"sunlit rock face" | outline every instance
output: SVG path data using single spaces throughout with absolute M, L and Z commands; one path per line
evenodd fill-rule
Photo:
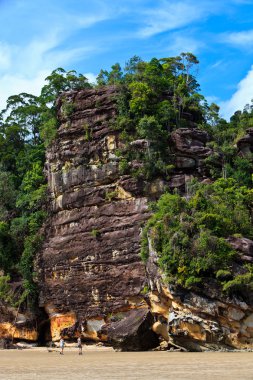
M 21 313 L 16 309 L 12 307 L 9 307 L 0 303 L 0 339 L 6 339 L 10 341 L 16 339 L 30 341 L 37 341 L 38 337 L 38 334 L 36 322 L 34 318 L 34 315 Z
M 46 309 L 51 319 L 51 333 L 55 339 L 59 338 L 60 330 L 77 322 L 85 324 L 87 320 L 101 319 L 117 310 L 126 311 L 143 303 L 140 293 L 145 281 L 145 270 L 139 256 L 141 227 L 148 216 L 148 202 L 142 191 L 143 186 L 139 181 L 128 176 L 119 176 L 118 159 L 115 154 L 118 144 L 118 132 L 111 127 L 116 114 L 115 102 L 116 90 L 113 86 L 102 89 L 67 93 L 58 100 L 58 114 L 60 123 L 57 138 L 48 150 L 46 167 L 51 201 L 51 216 L 45 229 L 46 237 L 42 252 L 37 259 L 37 268 L 39 276 L 40 305 Z M 66 114 L 67 107 L 71 108 L 71 114 Z M 90 327 L 91 335 L 97 334 Z
M 134 349 L 133 345 L 138 341 L 139 349 L 144 349 L 141 337 L 145 324 L 136 325 L 132 323 L 132 315 L 151 315 L 147 329 L 174 343 L 192 350 L 221 347 L 225 345 L 241 348 L 251 347 L 253 336 L 252 307 L 246 303 L 221 297 L 214 284 L 203 284 L 203 292 L 199 294 L 185 290 L 175 289 L 166 283 L 157 266 L 156 252 L 150 252 L 150 259 L 145 267 L 139 256 L 141 229 L 150 214 L 148 207 L 149 200 L 156 198 L 164 192 L 165 186 L 185 192 L 187 183 L 194 175 L 201 181 L 210 181 L 204 160 L 213 152 L 206 146 L 209 137 L 206 133 L 195 128 L 183 128 L 173 131 L 167 148 L 175 156 L 175 168 L 169 179 L 158 178 L 148 183 L 142 179 L 120 174 L 119 159 L 116 154 L 118 148 L 123 148 L 113 124 L 117 114 L 116 105 L 117 88 L 113 87 L 69 92 L 62 95 L 57 104 L 60 125 L 56 139 L 47 151 L 46 173 L 48 178 L 51 214 L 45 227 L 45 239 L 43 247 L 36 260 L 36 270 L 38 274 L 39 302 L 49 316 L 52 339 L 81 337 L 98 341 L 110 341 L 124 349 Z M 230 242 L 239 253 L 238 260 L 251 260 L 251 242 L 237 239 Z M 148 145 L 146 140 L 137 140 L 131 143 L 131 149 L 144 151 Z M 143 287 L 149 282 L 150 294 L 143 294 Z M 142 164 L 133 161 L 132 166 Z M 113 332 L 117 326 L 117 335 Z
M 167 283 L 157 265 L 157 256 L 155 251 L 151 249 L 149 259 L 146 267 L 148 280 L 151 291 L 149 294 L 150 308 L 152 313 L 163 318 L 162 323 L 157 323 L 152 327 L 166 340 L 168 340 L 191 351 L 200 351 L 209 349 L 214 350 L 227 348 L 248 349 L 253 349 L 253 303 L 250 299 L 247 303 L 236 297 L 230 298 L 221 293 L 220 289 L 214 281 L 204 282 L 199 290 L 187 290 Z M 248 248 L 253 242 L 246 239 Z M 239 254 L 237 259 L 241 260 Z

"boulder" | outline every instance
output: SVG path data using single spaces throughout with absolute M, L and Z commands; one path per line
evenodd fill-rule
M 237 145 L 239 152 L 240 155 L 243 156 L 247 156 L 252 155 L 253 151 L 253 128 L 250 128 L 246 130 L 247 134 L 240 139 L 238 140 Z
M 152 332 L 152 327 L 155 321 L 153 315 L 146 309 L 136 309 L 125 313 L 123 319 L 116 321 L 104 326 L 101 330 L 102 334 L 106 334 L 108 338 L 108 342 L 112 344 L 115 349 L 119 349 L 123 351 L 143 351 L 151 349 L 157 347 L 159 344 L 159 339 L 157 334 L 153 331 Z
M 206 157 L 211 154 L 212 150 L 205 145 L 209 141 L 209 137 L 207 132 L 201 130 L 196 128 L 192 129 L 188 128 L 180 128 L 172 132 L 171 137 L 176 152 L 180 152 L 186 154 L 186 156 Z
M 230 244 L 233 249 L 240 252 L 246 256 L 248 256 L 253 257 L 253 241 L 244 237 L 235 237 L 231 236 L 227 238 L 228 243 Z

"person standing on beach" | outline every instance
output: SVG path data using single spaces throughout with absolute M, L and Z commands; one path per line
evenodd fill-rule
M 77 346 L 79 350 L 79 355 L 82 355 L 82 346 L 81 337 L 78 337 L 77 342 Z
M 64 340 L 61 336 L 60 343 L 60 351 L 61 349 L 60 354 L 63 355 L 64 348 L 65 344 Z

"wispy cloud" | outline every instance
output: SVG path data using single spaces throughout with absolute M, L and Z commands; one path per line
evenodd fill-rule
M 78 26 L 83 28 L 87 28 L 92 26 L 102 21 L 104 21 L 112 17 L 112 16 L 111 12 L 105 10 L 105 11 L 98 13 L 100 14 L 93 15 L 89 15 L 77 17 L 75 15 L 75 21 Z
M 221 36 L 221 42 L 225 42 L 229 44 L 233 45 L 237 47 L 242 47 L 244 48 L 253 47 L 253 29 L 250 30 L 238 32 L 235 32 L 224 34 Z
M 210 64 L 210 69 L 215 69 L 224 65 L 225 64 L 224 60 L 219 60 L 215 62 L 211 65 Z
M 84 60 L 93 54 L 104 49 L 99 43 L 95 44 L 92 41 L 81 44 L 66 43 L 72 36 L 80 30 L 91 27 L 97 23 L 110 17 L 108 13 L 100 11 L 96 15 L 71 13 L 65 15 L 62 20 L 57 17 L 54 23 L 47 25 L 46 21 L 39 31 L 35 33 L 31 33 L 31 38 L 17 43 L 8 43 L 0 40 L 0 109 L 4 108 L 6 100 L 10 95 L 17 94 L 21 92 L 28 92 L 38 96 L 44 83 L 45 77 L 49 75 L 52 70 L 60 66 L 65 67 L 81 59 Z M 89 76 L 93 79 L 91 72 Z
M 6 100 L 9 96 L 23 92 L 31 93 L 35 95 L 39 95 L 41 89 L 44 84 L 44 80 L 50 73 L 54 69 L 60 66 L 66 67 L 70 63 L 79 59 L 87 57 L 97 49 L 93 46 L 87 46 L 79 48 L 67 49 L 56 49 L 58 40 L 49 37 L 42 40 L 34 40 L 24 48 L 16 46 L 15 48 L 5 45 L 2 49 L 0 44 L 0 53 L 6 50 L 6 55 L 0 54 L 0 74 L 2 70 L 2 75 L 0 75 L 0 109 L 4 109 Z M 7 66 L 12 68 L 5 75 L 3 69 Z M 94 82 L 94 76 L 90 73 L 86 76 Z
M 19 74 L 8 74 L 0 77 L 0 109 L 5 108 L 7 98 L 12 95 L 21 93 L 22 92 L 31 93 L 35 95 L 39 95 L 42 87 L 44 83 L 44 79 L 49 75 L 50 71 L 42 70 L 35 74 L 29 77 L 24 76 Z
M 221 113 L 224 118 L 228 119 L 232 116 L 234 112 L 238 110 L 242 110 L 247 103 L 250 103 L 253 96 L 252 90 L 253 86 L 253 66 L 252 66 L 245 78 L 242 79 L 237 86 L 237 89 L 230 99 L 219 104 L 221 108 Z
M 204 17 L 212 12 L 210 7 L 208 6 L 209 2 L 204 1 L 200 3 L 193 2 L 187 1 L 163 1 L 161 5 L 151 9 L 149 9 L 143 12 L 145 26 L 139 30 L 139 35 L 144 38 L 149 37 L 156 34 L 167 31 L 171 31 L 180 28 L 184 27 L 196 21 L 200 20 Z
M 9 68 L 11 63 L 12 48 L 7 44 L 2 42 L 0 42 L 0 71 L 3 70 L 5 70 Z
M 176 55 L 182 52 L 186 52 L 187 51 L 197 54 L 199 50 L 205 46 L 204 42 L 200 40 L 190 36 L 186 36 L 185 34 L 174 32 L 170 37 L 170 42 L 168 48 L 168 50 L 169 54 Z

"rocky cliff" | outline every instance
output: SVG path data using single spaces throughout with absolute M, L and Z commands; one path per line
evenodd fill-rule
M 79 327 L 90 337 L 97 338 L 96 332 L 104 323 L 106 316 L 117 311 L 125 311 L 135 307 L 142 307 L 142 298 L 140 294 L 145 282 L 145 269 L 139 258 L 139 250 L 140 228 L 148 216 L 147 198 L 142 195 L 139 182 L 127 176 L 121 177 L 118 170 L 118 160 L 114 153 L 118 143 L 118 134 L 110 126 L 116 114 L 115 103 L 116 88 L 110 87 L 105 89 L 66 93 L 58 102 L 58 114 L 61 125 L 59 129 L 57 138 L 47 153 L 47 172 L 51 202 L 52 215 L 49 221 L 44 247 L 38 259 L 40 296 L 40 306 L 45 308 L 51 320 L 51 329 L 53 338 L 58 339 L 61 330 L 72 326 L 77 322 Z M 69 117 L 65 112 L 66 105 L 71 105 L 74 109 Z
M 156 253 L 150 245 L 150 255 L 146 266 L 146 270 L 150 291 L 149 296 L 150 304 L 150 308 L 153 314 L 164 317 L 162 321 L 154 324 L 153 328 L 164 337 L 164 339 L 186 348 L 191 351 L 200 351 L 209 349 L 213 350 L 229 348 L 236 348 L 241 349 L 252 348 L 253 340 L 253 307 L 252 299 L 245 303 L 242 299 L 226 297 L 222 294 L 214 281 L 203 282 L 201 289 L 188 291 L 182 288 L 169 285 L 157 265 L 157 258 Z M 237 248 L 240 243 L 240 250 L 243 246 L 243 239 L 237 239 Z M 250 248 L 246 251 L 249 253 Z
M 71 339 L 80 334 L 87 339 L 108 341 L 115 346 L 127 349 L 145 349 L 158 346 L 158 336 L 174 347 L 180 346 L 191 350 L 214 349 L 223 346 L 243 348 L 251 347 L 253 340 L 253 310 L 250 305 L 237 299 L 228 299 L 218 294 L 214 284 L 204 284 L 202 291 L 198 293 L 169 286 L 158 268 L 156 254 L 150 245 L 149 259 L 146 265 L 140 259 L 140 240 L 142 228 L 150 214 L 148 206 L 150 200 L 157 198 L 166 188 L 177 189 L 182 193 L 187 193 L 187 183 L 193 176 L 204 182 L 210 181 L 204 160 L 213 152 L 206 146 L 209 138 L 206 132 L 193 128 L 184 128 L 174 131 L 168 144 L 170 152 L 175 156 L 175 167 L 169 178 L 157 178 L 147 184 L 144 178 L 120 174 L 117 149 L 124 145 L 120 138 L 120 131 L 114 128 L 114 121 L 117 114 L 116 102 L 117 88 L 113 86 L 103 88 L 67 92 L 60 97 L 57 106 L 60 125 L 56 139 L 47 151 L 46 174 L 48 179 L 50 215 L 44 229 L 45 243 L 36 258 L 37 281 L 39 290 L 39 305 L 48 315 L 51 338 L 57 341 L 61 335 Z M 242 260 L 252 261 L 252 249 L 247 249 L 242 241 L 232 241 Z M 132 149 L 149 149 L 144 139 L 131 142 Z M 251 133 L 239 145 L 240 150 L 250 149 Z M 37 340 L 37 332 L 31 328 L 28 335 L 22 337 L 28 340 Z M 11 326 L 17 326 L 14 315 Z M 8 319 L 7 315 L 2 321 L 2 326 Z
M 66 93 L 58 101 L 58 116 L 60 123 L 57 138 L 47 152 L 47 161 L 46 168 L 49 186 L 52 213 L 46 229 L 46 238 L 42 251 L 37 259 L 40 294 L 40 306 L 44 308 L 48 314 L 51 322 L 51 331 L 53 339 L 58 339 L 62 330 L 71 334 L 81 328 L 84 336 L 96 339 L 106 337 L 98 333 L 103 323 L 110 321 L 111 315 L 128 312 L 132 309 L 149 308 L 142 294 L 146 281 L 145 267 L 139 258 L 141 229 L 149 215 L 148 206 L 149 199 L 159 195 L 164 190 L 165 182 L 161 179 L 157 179 L 147 186 L 143 179 L 119 174 L 119 159 L 115 153 L 117 149 L 122 143 L 119 139 L 119 132 L 113 128 L 113 121 L 116 115 L 116 100 L 117 90 L 114 86 L 102 89 Z M 170 187 L 184 188 L 186 180 L 193 172 L 196 176 L 205 177 L 203 160 L 211 151 L 205 147 L 208 137 L 205 132 L 188 129 L 176 132 L 172 135 L 171 148 L 178 157 L 175 172 L 169 183 Z M 132 146 L 136 149 L 143 149 L 143 143 L 138 141 Z

